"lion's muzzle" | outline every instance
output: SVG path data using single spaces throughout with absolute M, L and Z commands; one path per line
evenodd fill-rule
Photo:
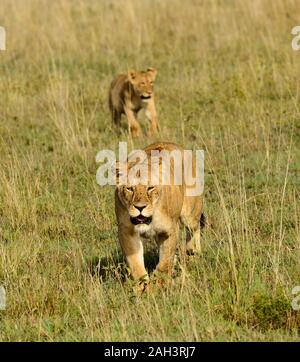
M 146 95 L 141 95 L 141 99 L 143 100 L 147 100 L 151 99 L 151 95 L 148 95 L 144 96 Z
M 133 225 L 145 224 L 148 225 L 152 222 L 152 217 L 146 217 L 140 214 L 136 217 L 130 217 L 130 220 Z

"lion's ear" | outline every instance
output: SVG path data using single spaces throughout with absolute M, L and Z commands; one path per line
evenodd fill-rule
M 147 72 L 151 77 L 152 81 L 154 81 L 156 77 L 157 73 L 157 70 L 155 68 L 149 67 L 148 69 L 147 67 Z
M 136 79 L 137 73 L 136 71 L 130 70 L 128 72 L 128 78 L 131 83 L 134 83 Z

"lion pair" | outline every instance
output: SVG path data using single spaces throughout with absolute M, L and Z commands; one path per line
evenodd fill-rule
M 161 142 L 149 146 L 144 149 L 146 157 L 148 172 L 148 177 L 145 183 L 131 182 L 120 183 L 119 179 L 122 174 L 131 172 L 140 160 L 130 161 L 118 165 L 116 172 L 117 185 L 115 193 L 115 206 L 118 225 L 118 231 L 119 241 L 134 280 L 140 280 L 142 288 L 146 285 L 149 278 L 144 263 L 144 256 L 143 241 L 154 237 L 159 249 L 159 261 L 155 272 L 171 274 L 178 241 L 180 233 L 180 225 L 186 229 L 186 249 L 188 254 L 193 254 L 200 250 L 200 221 L 203 205 L 202 195 L 194 196 L 186 196 L 187 186 L 184 181 L 180 184 L 174 183 L 174 159 L 169 165 L 171 182 L 165 185 L 160 182 L 153 183 L 151 175 L 153 171 L 153 160 L 152 155 L 153 151 L 162 152 L 179 151 L 182 155 L 184 151 L 180 146 L 167 142 Z M 109 105 L 115 125 L 119 128 L 121 115 L 125 114 L 128 121 L 129 131 L 134 138 L 141 135 L 141 129 L 137 119 L 137 113 L 144 108 L 150 123 L 149 132 L 155 134 L 158 130 L 158 121 L 154 102 L 153 85 L 157 71 L 151 67 L 144 72 L 129 71 L 127 75 L 123 74 L 117 76 L 112 82 L 109 97 Z M 194 156 L 191 162 L 191 170 L 195 173 L 196 162 Z M 162 171 L 164 162 L 161 158 L 156 166 Z M 180 167 L 184 168 L 182 156 Z

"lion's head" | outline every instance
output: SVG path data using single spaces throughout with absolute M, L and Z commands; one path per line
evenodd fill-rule
M 154 82 L 157 72 L 154 68 L 148 68 L 146 72 L 140 72 L 132 71 L 132 70 L 128 72 L 128 77 L 129 81 L 132 85 L 135 92 L 137 96 L 141 98 L 142 101 L 145 101 L 150 100 L 153 94 L 153 86 Z
M 143 155 L 140 151 L 135 151 L 125 163 L 118 162 L 115 169 L 116 173 L 116 178 L 117 194 L 119 199 L 123 206 L 127 209 L 131 223 L 136 226 L 141 225 L 150 225 L 152 221 L 152 218 L 155 206 L 161 196 L 162 186 L 157 181 L 155 177 L 151 178 L 151 163 L 148 163 L 148 159 L 146 154 Z
M 118 191 L 118 196 L 121 203 L 125 206 L 128 211 L 131 223 L 134 225 L 146 224 L 147 225 L 151 224 L 153 212 L 155 205 L 159 198 L 160 194 L 160 186 L 143 185 L 139 184 L 137 185 L 121 185 L 117 187 Z

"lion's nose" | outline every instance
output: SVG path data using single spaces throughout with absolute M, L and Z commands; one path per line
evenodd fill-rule
M 134 205 L 136 209 L 138 209 L 140 212 L 141 214 L 142 210 L 146 207 L 146 205 L 144 206 L 140 206 Z

